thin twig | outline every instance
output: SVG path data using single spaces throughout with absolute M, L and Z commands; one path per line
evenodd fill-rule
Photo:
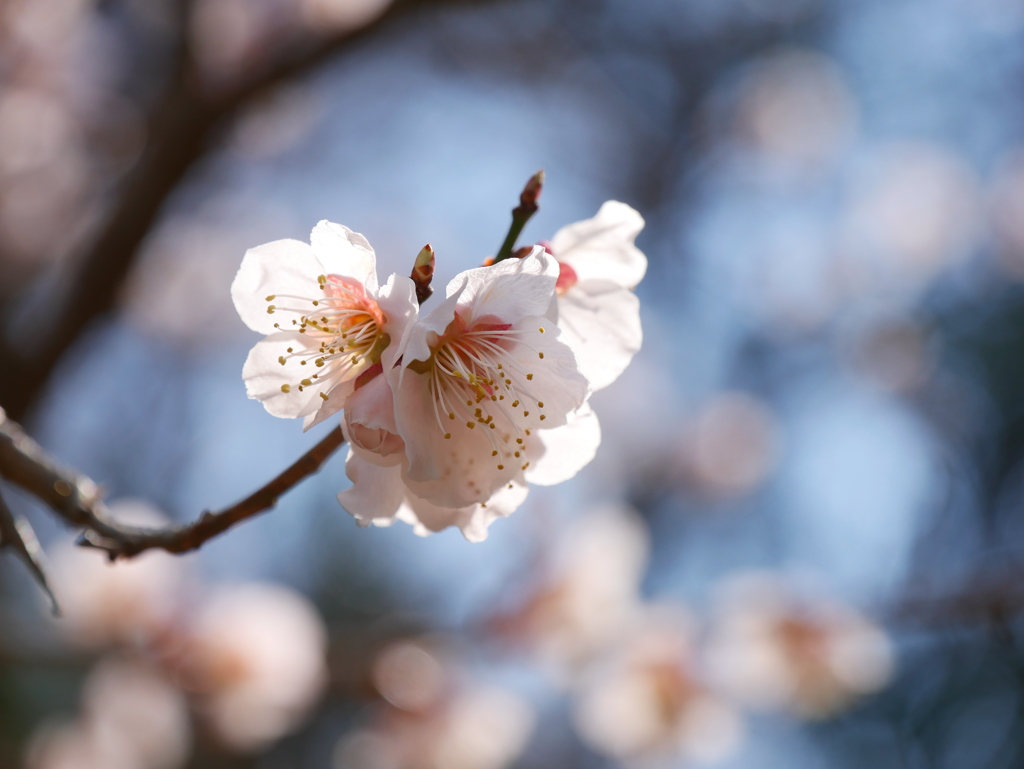
M 344 443 L 340 425 L 281 474 L 236 504 L 217 512 L 206 511 L 195 521 L 187 525 L 164 528 L 137 527 L 115 521 L 103 503 L 100 487 L 86 476 L 62 467 L 0 409 L 0 477 L 36 496 L 67 522 L 83 530 L 81 544 L 105 550 L 112 558 L 131 557 L 150 549 L 162 549 L 172 553 L 182 553 L 197 549 L 207 541 L 238 523 L 273 507 L 284 493 L 318 470 L 325 460 Z
M 49 584 L 43 564 L 43 554 L 35 533 L 27 519 L 16 515 L 10 510 L 2 496 L 0 496 L 0 549 L 11 548 L 23 562 L 35 580 L 48 597 L 54 617 L 60 615 L 59 604 Z
M 520 204 L 512 210 L 512 222 L 505 238 L 494 259 L 494 264 L 511 257 L 517 240 L 526 224 L 539 208 L 538 201 L 544 184 L 544 171 L 540 170 L 528 180 L 520 196 Z

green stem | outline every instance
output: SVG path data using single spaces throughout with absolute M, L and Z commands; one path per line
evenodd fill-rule
M 526 224 L 539 208 L 538 201 L 544 183 L 544 173 L 542 169 L 531 177 L 520 196 L 520 204 L 512 210 L 512 222 L 504 240 L 494 259 L 494 264 L 511 257 L 517 240 Z

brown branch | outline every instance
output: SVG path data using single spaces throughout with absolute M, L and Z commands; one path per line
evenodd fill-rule
M 163 206 L 188 172 L 204 157 L 223 128 L 248 105 L 279 84 L 298 78 L 384 29 L 399 18 L 426 7 L 485 0 L 396 0 L 382 15 L 362 28 L 297 42 L 264 67 L 253 66 L 241 80 L 213 94 L 204 92 L 186 47 L 176 58 L 175 73 L 151 119 L 147 144 L 138 162 L 125 178 L 110 213 L 95 238 L 72 263 L 56 293 L 60 299 L 46 302 L 44 315 L 31 322 L 34 336 L 32 345 L 16 346 L 5 344 L 0 333 L 0 358 L 9 368 L 0 379 L 0 403 L 14 419 L 21 420 L 35 402 L 60 359 L 92 321 L 113 308 L 141 244 L 156 221 Z
M 316 472 L 327 458 L 344 443 L 340 425 L 281 474 L 241 501 L 219 512 L 205 512 L 195 521 L 187 525 L 164 528 L 137 527 L 115 521 L 103 503 L 100 487 L 87 477 L 62 467 L 0 409 L 0 477 L 34 495 L 70 524 L 84 530 L 79 543 L 107 551 L 111 558 L 131 557 L 150 549 L 162 549 L 172 553 L 182 553 L 197 549 L 207 541 L 242 521 L 274 507 L 281 496 L 304 479 Z
M 31 526 L 27 519 L 15 515 L 8 507 L 2 496 L 0 496 L 0 549 L 11 548 L 23 562 L 35 580 L 48 597 L 54 616 L 60 615 L 59 605 L 48 581 L 43 564 L 42 550 Z

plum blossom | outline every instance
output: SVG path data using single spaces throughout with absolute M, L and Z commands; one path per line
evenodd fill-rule
M 558 681 L 568 683 L 630 630 L 642 613 L 640 585 L 646 569 L 650 537 L 643 522 L 635 512 L 619 505 L 609 505 L 588 510 L 569 527 L 562 543 L 553 556 L 550 570 L 518 609 L 496 619 L 495 626 L 504 635 L 520 636 L 533 648 Z
M 242 370 L 248 396 L 260 400 L 271 415 L 288 418 L 303 417 L 305 430 L 341 410 L 364 372 L 369 376 L 391 340 L 400 338 L 406 325 L 417 313 L 412 280 L 393 275 L 382 289 L 378 287 L 374 252 L 365 238 L 342 225 L 322 220 L 311 232 L 310 244 L 294 240 L 279 240 L 248 250 L 232 286 L 232 296 L 239 315 L 250 328 L 267 336 L 251 350 Z
M 181 654 L 179 678 L 196 696 L 199 708 L 212 730 L 223 744 L 240 752 L 257 750 L 299 726 L 327 683 L 326 657 L 327 632 L 314 606 L 305 597 L 279 585 L 250 583 L 220 586 L 211 592 L 192 620 Z
M 638 300 L 632 290 L 643 278 L 647 265 L 646 256 L 633 244 L 645 222 L 638 212 L 622 202 L 606 201 L 593 218 L 575 223 L 558 230 L 546 248 L 558 260 L 557 317 L 563 340 L 575 351 L 580 369 L 595 392 L 615 381 L 641 346 L 642 338 Z
M 698 674 L 692 621 L 677 606 L 647 606 L 647 613 L 623 635 L 621 645 L 597 667 L 581 690 L 574 714 L 575 725 L 583 741 L 597 752 L 617 759 L 627 767 L 676 765 L 680 759 L 690 762 L 713 762 L 721 760 L 734 751 L 742 737 L 743 726 L 738 712 L 714 693 Z
M 734 578 L 727 586 L 718 607 L 718 617 L 709 641 L 708 667 L 719 686 L 737 701 L 756 707 L 785 710 L 806 718 L 823 718 L 835 714 L 859 697 L 881 689 L 891 677 L 894 663 L 891 645 L 883 630 L 850 608 L 826 599 L 798 596 L 776 579 L 761 574 Z
M 355 486 L 338 496 L 343 506 L 363 522 L 387 523 L 397 518 L 413 524 L 421 534 L 457 524 L 471 541 L 485 538 L 488 523 L 515 510 L 526 496 L 528 481 L 548 485 L 571 477 L 592 458 L 600 439 L 596 418 L 584 405 L 590 391 L 572 350 L 562 340 L 559 328 L 546 317 L 557 279 L 557 263 L 537 246 L 529 256 L 463 272 L 447 285 L 445 302 L 408 327 L 399 345 L 385 351 L 381 364 L 387 378 L 378 377 L 352 395 L 342 427 L 353 448 L 346 469 Z

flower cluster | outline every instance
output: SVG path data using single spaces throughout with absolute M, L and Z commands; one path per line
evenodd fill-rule
M 489 522 L 512 513 L 526 498 L 529 483 L 549 485 L 571 478 L 594 457 L 601 431 L 588 402 L 591 393 L 615 381 L 641 346 L 639 304 L 632 290 L 646 271 L 646 258 L 632 243 L 644 224 L 639 214 L 624 203 L 607 202 L 594 218 L 562 228 L 549 243 L 519 250 L 514 257 L 461 273 L 448 283 L 443 302 L 421 314 L 414 280 L 393 274 L 382 288 L 377 281 L 374 252 L 363 235 L 324 220 L 313 229 L 310 243 L 282 239 L 247 251 L 231 290 L 235 305 L 247 326 L 267 336 L 253 348 L 242 370 L 248 393 L 278 417 L 302 417 L 306 429 L 342 411 L 341 427 L 350 447 L 345 471 L 353 485 L 339 495 L 339 501 L 360 523 L 384 525 L 403 519 L 422 534 L 457 525 L 469 540 L 484 540 Z

